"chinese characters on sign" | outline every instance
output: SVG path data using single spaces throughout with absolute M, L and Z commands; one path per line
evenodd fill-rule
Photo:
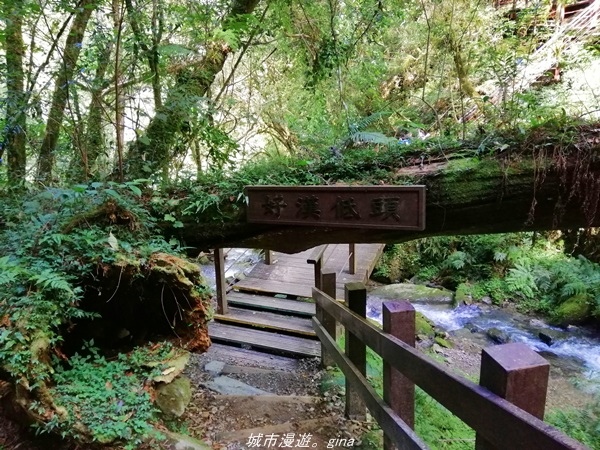
M 318 444 L 314 441 L 312 433 L 300 433 L 296 434 L 292 432 L 291 433 L 277 434 L 272 433 L 270 434 L 256 433 L 258 434 L 251 433 L 246 442 L 247 448 L 316 448 Z M 332 438 L 327 441 L 326 448 L 345 447 L 354 447 L 355 439 L 351 438 Z
M 351 227 L 422 230 L 425 226 L 425 186 L 305 186 L 301 187 L 281 186 L 249 186 L 245 189 L 249 200 L 248 211 L 248 221 L 252 223 L 273 223 L 297 225 L 316 225 L 332 227 Z

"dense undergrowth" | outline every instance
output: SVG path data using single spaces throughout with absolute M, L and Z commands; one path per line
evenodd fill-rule
M 600 266 L 581 255 L 575 257 L 565 253 L 560 232 L 549 232 L 441 237 L 427 238 L 389 246 L 377 268 L 376 275 L 388 281 L 412 279 L 435 282 L 456 291 L 456 300 L 460 302 L 479 301 L 486 297 L 495 303 L 514 302 L 522 311 L 546 314 L 557 324 L 576 324 L 588 321 L 600 323 Z
M 0 265 L 0 377 L 14 383 L 14 402 L 41 432 L 51 432 L 89 442 L 127 441 L 130 446 L 157 435 L 153 424 L 158 418 L 152 402 L 152 374 L 164 367 L 168 346 L 164 344 L 149 344 L 151 339 L 171 339 L 190 348 L 205 349 L 209 343 L 204 329 L 208 313 L 206 291 L 198 268 L 180 258 L 182 251 L 177 241 L 168 241 L 158 233 L 155 220 L 143 205 L 140 183 L 95 183 L 67 188 L 51 188 L 26 192 L 21 189 L 4 191 L 3 209 L 0 215 Z

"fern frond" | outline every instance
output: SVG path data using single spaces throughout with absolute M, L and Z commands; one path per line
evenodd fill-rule
M 364 130 L 371 125 L 379 120 L 383 118 L 389 117 L 392 113 L 391 111 L 379 111 L 363 118 L 349 125 L 349 134 L 352 135 Z
M 378 132 L 357 132 L 350 135 L 350 138 L 354 144 L 362 144 L 366 143 L 375 144 L 380 144 L 384 145 L 395 144 L 397 140 L 395 138 L 391 138 L 382 133 Z
M 61 274 L 53 271 L 49 269 L 44 269 L 41 273 L 34 275 L 30 277 L 30 281 L 32 281 L 39 287 L 45 289 L 49 289 L 63 291 L 70 294 L 74 294 L 72 287 L 68 280 Z

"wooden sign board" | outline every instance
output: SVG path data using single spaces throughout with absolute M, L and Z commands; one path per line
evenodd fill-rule
M 385 229 L 423 230 L 425 226 L 425 186 L 399 186 L 383 185 L 381 186 L 246 186 L 245 191 L 248 200 L 247 219 L 249 223 L 334 227 L 341 227 Z

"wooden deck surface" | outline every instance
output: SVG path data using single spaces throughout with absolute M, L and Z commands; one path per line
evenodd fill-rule
M 274 264 L 268 265 L 261 262 L 257 264 L 246 278 L 238 282 L 233 286 L 233 290 L 271 295 L 280 294 L 301 297 L 311 297 L 314 284 L 314 266 L 306 262 L 313 252 L 313 249 L 294 254 L 273 253 Z M 351 282 L 361 282 L 366 283 L 372 271 L 384 248 L 384 244 L 356 244 L 356 274 L 348 273 L 349 261 L 348 244 L 329 244 L 324 254 L 322 266 L 324 271 L 333 269 L 337 274 L 337 298 L 344 298 L 344 284 Z

